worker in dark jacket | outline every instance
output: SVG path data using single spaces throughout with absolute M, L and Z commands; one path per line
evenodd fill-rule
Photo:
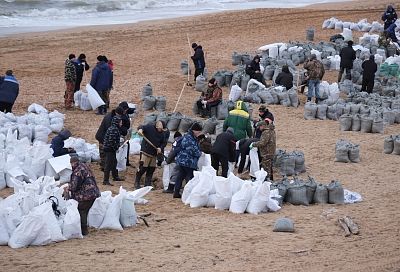
M 386 10 L 383 14 L 381 19 L 384 21 L 384 30 L 385 30 L 392 24 L 397 20 L 397 14 L 395 10 L 392 5 L 388 5 Z
M 162 153 L 162 146 L 165 140 L 164 131 L 164 127 L 161 121 L 157 121 L 156 124 L 151 124 L 140 126 L 138 130 L 138 134 L 144 136 L 141 145 L 139 167 L 135 179 L 135 188 L 138 189 L 141 187 L 140 182 L 142 175 L 146 173 L 145 182 L 145 186 L 152 186 L 152 178 L 156 167 L 157 155 Z
M 253 126 L 255 129 L 254 133 L 254 137 L 259 139 L 261 136 L 262 131 L 258 129 L 256 125 L 259 121 L 263 121 L 267 120 L 273 122 L 274 122 L 274 116 L 268 109 L 265 105 L 261 105 L 258 110 L 259 112 L 259 118 L 255 120 L 254 121 L 254 126 Z
M 181 147 L 180 145 L 180 141 L 182 138 L 182 134 L 178 131 L 176 131 L 173 136 L 174 138 L 174 142 L 172 143 L 172 147 L 166 159 L 166 164 L 170 164 L 175 162 L 175 158 Z M 167 190 L 163 190 L 163 193 L 174 193 L 175 180 L 177 175 L 178 170 L 176 166 L 172 169 L 172 173 L 170 173 L 170 178 L 168 186 Z M 171 167 L 170 170 L 171 172 Z
M 264 79 L 263 75 L 260 70 L 260 56 L 256 55 L 251 62 L 251 63 L 246 66 L 246 72 L 250 77 L 251 78 L 256 80 L 266 86 L 266 83 Z
M 375 73 L 377 72 L 377 65 L 374 60 L 374 56 L 375 55 L 371 54 L 369 60 L 365 60 L 362 64 L 363 74 L 362 86 L 361 91 L 365 91 L 371 94 L 374 86 Z
M 289 69 L 287 65 L 284 65 L 282 68 L 282 72 L 279 73 L 275 80 L 275 84 L 283 86 L 288 90 L 292 88 L 293 86 L 293 76 Z
M 259 139 L 257 138 L 251 138 L 247 139 L 243 139 L 239 141 L 240 163 L 239 161 L 238 173 L 241 174 L 243 173 L 244 168 L 246 160 L 246 158 L 249 154 L 250 150 L 250 145 L 255 142 L 259 141 Z
M 90 84 L 99 94 L 102 99 L 106 104 L 107 101 L 107 91 L 111 89 L 112 87 L 112 80 L 113 82 L 112 72 L 108 64 L 105 60 L 105 57 L 100 55 L 97 58 L 98 61 L 95 68 L 93 69 Z M 98 111 L 97 114 L 101 115 L 105 115 L 107 111 L 106 105 L 105 105 L 98 107 Z
M 194 55 L 190 57 L 193 61 L 195 68 L 194 80 L 195 82 L 198 75 L 204 74 L 204 70 L 206 65 L 205 63 L 204 52 L 201 45 L 197 45 L 197 43 L 192 43 L 192 48 L 194 51 Z
M 131 166 L 130 162 L 129 161 L 130 143 L 129 142 L 131 134 L 131 129 L 130 131 L 131 125 L 131 121 L 129 115 L 129 114 L 133 114 L 136 110 L 134 108 L 130 108 L 127 102 L 123 101 L 118 105 L 123 109 L 123 113 L 121 115 L 122 121 L 122 125 L 120 129 L 122 137 L 123 136 L 127 142 L 127 157 L 126 166 Z
M 236 141 L 234 136 L 234 132 L 233 128 L 229 127 L 226 131 L 221 133 L 217 136 L 215 141 L 212 147 L 211 154 L 211 163 L 212 167 L 216 170 L 218 176 L 219 165 L 221 164 L 222 172 L 221 176 L 227 177 L 228 171 L 229 162 L 235 162 L 235 157 Z
M 399 41 L 396 35 L 396 31 L 397 33 L 400 29 L 400 22 L 396 22 L 392 24 L 383 32 L 388 36 L 386 37 L 390 38 L 389 43 L 390 43 L 390 39 L 393 42 L 398 44 L 399 46 Z M 381 39 L 381 43 L 383 42 Z M 387 44 L 386 47 L 387 49 Z
M 82 53 L 82 54 L 79 55 L 78 59 L 77 59 L 73 62 L 75 66 L 76 74 L 75 92 L 80 90 L 84 71 L 86 71 L 90 68 L 86 61 L 86 55 Z
M 99 143 L 100 166 L 100 171 L 104 171 L 105 158 L 104 145 L 104 138 L 106 133 L 108 129 L 111 125 L 113 117 L 117 115 L 117 116 L 121 116 L 125 113 L 122 107 L 118 106 L 115 110 L 113 110 L 109 113 L 106 114 L 103 119 L 100 126 L 97 131 L 95 137 L 96 139 Z
M 66 140 L 72 135 L 70 131 L 66 129 L 63 129 L 58 135 L 53 138 L 51 142 L 51 146 L 50 146 L 53 150 L 53 157 L 57 157 L 72 153 L 75 153 L 75 150 L 72 148 L 64 148 L 64 141 Z
M 8 113 L 8 112 L 12 112 L 12 108 L 15 102 L 15 101 L 19 94 L 19 84 L 15 77 L 14 76 L 12 70 L 8 70 L 7 69 L 5 77 L 0 77 L 0 111 Z
M 100 191 L 97 185 L 95 177 L 92 171 L 88 165 L 82 162 L 80 162 L 77 156 L 73 156 L 75 157 L 71 157 L 70 161 L 72 169 L 71 179 L 67 187 L 64 188 L 64 197 L 76 200 L 78 203 L 78 209 L 80 216 L 81 226 L 81 230 L 83 236 L 88 235 L 88 231 L 87 220 L 88 213 L 94 202 L 96 198 L 100 197 Z
M 340 59 L 341 57 L 340 64 L 340 69 L 338 77 L 338 83 L 341 82 L 342 76 L 345 70 L 346 72 L 346 79 L 352 80 L 351 79 L 351 70 L 353 67 L 353 62 L 356 58 L 356 53 L 354 49 L 353 48 L 353 41 L 348 41 L 347 44 L 348 46 L 341 49 L 340 54 Z
M 122 125 L 122 120 L 120 116 L 116 115 L 112 119 L 111 126 L 107 130 L 105 136 L 104 135 L 103 147 L 105 154 L 105 161 L 104 174 L 103 185 L 112 185 L 109 180 L 110 172 L 111 170 L 114 181 L 122 181 L 122 179 L 118 176 L 117 163 L 116 153 L 120 146 L 120 136 L 121 138 L 120 128 Z

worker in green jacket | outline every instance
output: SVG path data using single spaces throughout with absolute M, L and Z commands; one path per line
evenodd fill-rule
M 237 101 L 235 107 L 235 109 L 230 111 L 228 116 L 225 120 L 223 125 L 223 129 L 224 133 L 230 126 L 234 129 L 234 136 L 237 141 L 238 141 L 247 137 L 251 137 L 252 135 L 252 131 L 251 118 L 243 101 Z

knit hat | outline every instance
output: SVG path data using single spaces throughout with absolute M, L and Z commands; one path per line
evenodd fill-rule
M 216 83 L 216 79 L 215 78 L 211 78 L 208 83 L 209 83 L 213 85 Z
M 128 103 L 125 101 L 124 101 L 120 103 L 119 106 L 120 107 L 124 110 L 130 109 L 129 108 Z
M 197 123 L 195 123 L 191 126 L 191 130 L 194 131 L 202 131 L 202 126 L 201 124 L 196 122 Z
M 83 60 L 86 59 L 86 55 L 82 53 L 81 53 L 78 58 L 79 60 Z
M 198 46 L 197 43 L 192 43 L 192 45 L 191 45 L 193 49 L 197 47 Z
M 178 131 L 176 131 L 173 136 L 173 138 L 177 138 L 182 136 L 182 134 Z
M 7 76 L 12 76 L 13 75 L 13 71 L 11 70 L 7 70 L 6 73 Z
M 68 129 L 63 129 L 60 133 L 59 131 L 59 136 L 61 137 L 65 140 L 69 138 L 72 134 Z

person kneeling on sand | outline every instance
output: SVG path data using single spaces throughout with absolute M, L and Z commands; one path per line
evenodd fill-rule
M 78 203 L 78 210 L 80 215 L 82 236 L 88 235 L 88 231 L 87 220 L 88 213 L 94 202 L 96 198 L 100 196 L 100 192 L 96 182 L 95 177 L 89 166 L 86 163 L 80 162 L 78 156 L 72 156 L 70 161 L 72 168 L 72 172 L 70 181 L 67 187 L 64 188 L 64 197 L 67 199 L 75 199 Z
M 205 93 L 202 93 L 201 97 L 200 98 L 197 102 L 197 106 L 198 110 L 202 117 L 210 116 L 211 118 L 211 108 L 217 106 L 221 103 L 222 99 L 222 91 L 220 87 L 218 86 L 215 78 L 211 78 L 208 83 L 208 87 Z
M 183 180 L 186 180 L 186 182 L 193 178 L 193 171 L 197 170 L 198 161 L 202 153 L 200 149 L 198 138 L 202 131 L 202 126 L 198 123 L 194 123 L 189 130 L 183 137 L 181 141 L 181 146 L 180 150 L 176 156 L 176 161 L 178 173 L 175 181 L 175 185 L 173 197 L 176 198 L 181 198 L 180 190 L 181 190 Z

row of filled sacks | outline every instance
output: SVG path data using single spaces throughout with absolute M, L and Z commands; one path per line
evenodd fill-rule
M 400 109 L 400 82 L 391 82 L 390 85 L 380 81 L 376 79 L 375 84 L 379 84 L 379 93 L 374 91 L 374 92 L 370 94 L 366 92 L 353 92 L 347 95 L 347 97 L 343 100 L 346 102 L 351 102 L 355 104 L 363 104 L 367 106 L 380 106 L 384 108 Z
M 36 104 L 39 107 L 43 108 L 43 110 L 38 112 L 32 111 L 35 104 L 32 104 L 28 109 L 28 113 L 18 116 L 12 113 L 6 113 L 0 112 L 0 134 L 6 134 L 10 128 L 13 131 L 18 131 L 18 138 L 21 139 L 27 137 L 31 141 L 38 141 L 47 142 L 48 136 L 51 132 L 59 132 L 63 129 L 65 116 L 61 113 L 55 110 L 49 114 L 46 109 Z
M 69 137 L 68 139 L 64 141 L 64 148 L 73 148 L 82 161 L 89 162 L 95 162 L 100 160 L 100 156 L 99 151 L 97 144 L 91 144 L 85 141 L 85 139 L 79 138 Z
M 0 201 L 0 245 L 8 245 L 13 248 L 19 248 L 31 245 L 45 245 L 54 242 L 58 242 L 75 238 L 82 238 L 80 216 L 77 207 L 79 203 L 74 200 L 65 200 L 63 194 L 65 185 L 60 187 L 58 182 L 54 182 L 54 178 L 48 177 L 42 177 L 30 183 L 19 183 L 14 189 L 14 193 L 5 199 Z M 91 225 L 101 222 L 98 228 L 107 229 L 115 229 L 122 230 L 122 226 L 127 227 L 134 226 L 137 222 L 137 218 L 135 210 L 134 203 L 144 204 L 148 201 L 142 198 L 152 187 L 139 190 L 128 192 L 121 188 L 118 196 L 112 197 L 110 192 L 103 192 L 101 197 L 97 198 L 89 213 Z M 108 203 L 103 199 L 107 199 Z
M 306 172 L 305 161 L 305 157 L 303 152 L 298 150 L 295 150 L 291 152 L 285 151 L 287 150 L 277 149 L 275 153 L 273 164 L 275 168 L 279 169 L 280 174 L 286 176 L 291 176 Z
M 228 210 L 234 213 L 242 213 L 247 212 L 253 214 L 257 214 L 268 211 L 277 211 L 281 208 L 278 204 L 278 201 L 272 198 L 279 198 L 278 190 L 270 190 L 270 182 L 264 182 L 267 173 L 263 170 L 256 172 L 256 181 L 245 181 L 237 177 L 231 172 L 227 178 L 216 176 L 216 171 L 210 166 L 206 166 L 200 171 L 194 171 L 194 178 L 190 180 L 184 188 L 182 196 L 182 201 L 185 205 L 189 205 L 193 208 L 204 207 L 214 207 L 220 210 Z
M 326 185 L 316 182 L 315 179 L 309 176 L 307 181 L 304 181 L 296 177 L 292 180 L 290 180 L 286 177 L 283 178 L 282 181 L 273 183 L 271 185 L 271 189 L 277 189 L 281 197 L 279 200 L 281 206 L 284 201 L 293 205 L 307 205 L 315 203 L 316 204 L 345 204 L 345 196 L 343 187 L 339 181 L 332 181 L 330 184 Z
M 297 92 L 295 87 L 288 90 L 282 86 L 278 86 L 266 88 L 264 85 L 253 79 L 249 83 L 247 90 L 245 94 L 241 94 L 238 100 L 243 100 L 241 101 L 257 104 L 265 103 L 266 104 L 279 104 L 288 107 L 299 107 L 299 100 Z M 231 94 L 234 93 L 238 94 L 240 89 L 234 86 L 231 88 Z M 233 95 L 229 96 L 233 98 Z
M 165 111 L 166 107 L 166 97 L 164 96 L 146 96 L 142 98 L 142 109 L 146 111 L 152 110 L 154 109 L 158 111 Z
M 389 154 L 400 155 L 400 135 L 390 135 L 384 139 L 384 152 L 385 154 Z
M 349 162 L 356 163 L 360 162 L 360 148 L 359 144 L 354 144 L 346 140 L 341 139 L 336 142 L 335 149 L 335 162 L 342 162 L 347 163 Z
M 356 23 L 352 22 L 344 21 L 342 21 L 334 17 L 332 17 L 323 21 L 322 28 L 325 29 L 330 29 L 343 30 L 345 27 L 354 31 L 369 32 L 383 32 L 383 25 L 381 24 L 377 21 L 373 21 L 372 23 L 368 23 L 367 19 L 362 19 Z

